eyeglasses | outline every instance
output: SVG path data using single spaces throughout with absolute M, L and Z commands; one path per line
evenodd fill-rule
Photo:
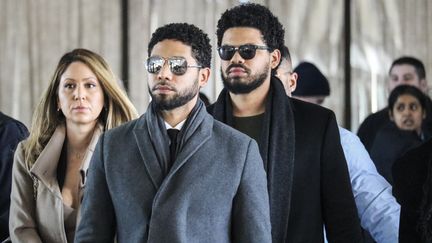
M 172 73 L 179 76 L 185 74 L 187 70 L 187 68 L 202 68 L 202 66 L 198 65 L 189 65 L 187 64 L 187 60 L 183 57 L 178 56 L 174 56 L 169 58 L 165 58 L 158 56 L 152 56 L 147 59 L 146 66 L 147 71 L 152 74 L 155 74 L 159 73 L 165 64 L 166 61 L 168 61 L 169 68 Z
M 231 60 L 234 55 L 235 55 L 236 51 L 238 51 L 241 57 L 244 59 L 248 60 L 254 58 L 256 54 L 256 49 L 272 51 L 272 48 L 265 46 L 261 46 L 250 44 L 246 44 L 238 47 L 231 46 L 229 45 L 225 45 L 218 48 L 218 52 L 221 59 L 226 61 Z

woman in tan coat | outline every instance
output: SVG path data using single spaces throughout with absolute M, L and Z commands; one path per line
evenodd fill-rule
M 85 49 L 75 49 L 61 58 L 50 83 L 34 113 L 30 135 L 27 140 L 19 144 L 15 154 L 13 170 L 10 217 L 9 225 L 12 242 L 39 242 L 50 243 L 73 242 L 75 230 L 79 220 L 78 215 L 84 187 L 86 180 L 86 173 L 95 146 L 99 136 L 103 131 L 112 128 L 137 117 L 136 111 L 132 104 L 117 83 L 115 78 L 107 63 L 97 54 Z

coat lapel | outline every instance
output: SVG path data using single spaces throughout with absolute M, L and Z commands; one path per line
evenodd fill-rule
M 58 185 L 57 178 L 57 167 L 60 156 L 65 138 L 66 133 L 65 128 L 63 125 L 57 127 L 47 144 L 39 156 L 30 170 L 30 172 L 34 175 L 44 184 L 55 194 L 61 197 L 60 193 L 60 189 Z
M 86 177 L 87 173 L 94 150 L 97 144 L 99 138 L 103 131 L 103 126 L 99 124 L 98 124 L 95 129 L 93 134 L 92 139 L 89 145 L 82 164 L 80 169 L 81 177 L 81 187 L 84 187 L 86 182 Z
M 172 174 L 176 173 L 189 159 L 192 156 L 196 153 L 205 142 L 210 139 L 213 129 L 213 119 L 208 113 L 204 120 L 198 128 L 194 132 L 184 144 L 179 152 L 171 170 L 170 170 L 168 178 L 170 178 Z
M 58 184 L 57 177 L 57 168 L 66 136 L 66 129 L 64 125 L 61 125 L 56 128 L 51 138 L 41 153 L 33 166 L 30 171 L 34 175 L 43 183 L 54 193 L 60 196 L 61 192 Z M 81 182 L 80 184 L 81 188 L 84 187 L 86 180 L 86 174 L 96 145 L 99 137 L 103 130 L 103 126 L 99 125 L 95 129 L 90 143 L 87 151 L 84 157 L 83 162 L 80 169 L 81 178 Z
M 203 103 L 200 100 L 193 109 L 186 122 L 179 133 L 180 137 L 180 141 L 178 147 L 178 153 L 176 159 L 171 168 L 164 168 L 168 165 L 169 155 L 169 140 L 164 123 L 151 103 L 145 114 L 138 119 L 133 130 L 136 143 L 142 160 L 156 190 L 160 191 L 160 187 L 163 187 L 170 179 L 184 164 L 188 162 L 190 157 L 196 153 L 206 141 L 210 139 L 213 128 L 213 119 L 206 111 Z
M 142 160 L 154 186 L 157 191 L 160 186 L 164 178 L 163 171 L 159 162 L 158 156 L 155 151 L 155 147 L 152 142 L 148 129 L 146 125 L 146 121 L 142 115 L 137 122 L 133 130 L 133 132 L 135 137 L 135 141 L 140 153 Z

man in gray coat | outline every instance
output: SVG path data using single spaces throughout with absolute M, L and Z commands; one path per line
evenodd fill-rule
M 148 59 L 146 65 L 149 76 L 149 91 L 153 99 L 145 114 L 138 119 L 110 131 L 101 136 L 90 165 L 87 185 L 81 210 L 81 221 L 76 234 L 75 242 L 112 242 L 116 234 L 117 242 L 271 242 L 271 233 L 266 176 L 256 142 L 237 131 L 215 120 L 207 113 L 202 101 L 198 99 L 199 88 L 206 84 L 210 73 L 211 47 L 207 35 L 195 26 L 187 24 L 169 24 L 158 29 L 153 33 L 148 48 Z M 178 130 L 176 135 L 171 129 Z

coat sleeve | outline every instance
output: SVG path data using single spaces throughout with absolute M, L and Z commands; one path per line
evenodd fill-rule
M 33 243 L 42 242 L 38 233 L 35 218 L 35 200 L 34 195 L 33 180 L 28 169 L 27 168 L 24 159 L 23 146 L 21 142 L 18 146 L 15 154 L 12 172 L 12 186 L 11 197 L 10 216 L 9 223 L 10 235 L 12 242 L 20 242 Z
M 351 186 L 347 165 L 340 142 L 340 138 L 336 121 L 334 114 L 330 113 L 327 125 L 322 142 L 321 161 L 322 197 L 323 211 L 323 215 L 327 236 L 328 242 L 361 242 L 361 229 Z
M 260 243 L 267 242 L 271 242 L 271 230 L 269 204 L 266 175 L 256 142 L 252 140 L 250 140 L 239 187 L 233 203 L 232 224 L 232 232 L 233 242 L 255 242 Z
M 104 149 L 103 141 L 104 135 L 101 135 L 91 160 L 87 178 L 87 182 L 84 191 L 83 201 L 81 207 L 81 219 L 75 235 L 75 243 L 86 242 L 113 242 L 116 226 L 114 209 L 108 186 L 105 172 L 104 155 L 103 153 Z
M 342 147 L 347 161 L 353 191 L 356 204 L 362 227 L 368 231 L 377 242 L 398 242 L 400 206 L 396 201 L 392 194 L 392 187 L 377 171 L 374 164 L 365 148 L 357 136 L 346 130 L 340 129 Z
M 11 119 L 6 118 L 6 120 L 3 120 L 1 112 L 0 113 L 0 181 L 0 240 L 7 238 L 9 235 L 8 225 L 9 221 L 10 197 L 11 191 L 12 174 L 13 160 L 15 150 L 19 142 L 25 138 L 28 134 L 26 127 L 21 123 Z

